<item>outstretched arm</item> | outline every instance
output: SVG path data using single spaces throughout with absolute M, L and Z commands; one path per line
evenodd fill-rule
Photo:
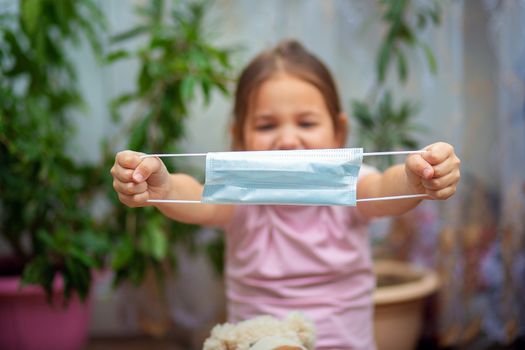
M 455 193 L 457 184 L 460 178 L 460 160 L 456 155 L 452 146 L 446 143 L 439 142 L 425 147 L 426 152 L 408 156 L 404 164 L 396 165 L 391 167 L 381 174 L 370 174 L 361 179 L 358 183 L 358 198 L 365 198 L 391 196 L 415 194 L 426 194 L 433 199 L 442 200 L 447 199 Z M 404 213 L 418 205 L 421 199 L 404 199 L 402 200 L 390 200 L 359 203 L 358 208 L 366 217 L 399 215 Z
M 197 204 L 183 204 L 155 203 L 155 206 L 165 215 L 177 221 L 196 224 L 206 226 L 223 226 L 227 224 L 233 216 L 233 205 Z M 201 200 L 203 189 L 203 185 L 189 175 L 183 174 L 172 174 L 170 177 L 170 190 L 166 195 L 164 199 L 178 199 Z
M 111 173 L 114 178 L 113 185 L 118 194 L 120 201 L 130 207 L 138 207 L 150 205 L 154 205 L 165 215 L 175 220 L 186 223 L 210 226 L 223 225 L 229 222 L 233 214 L 233 207 L 228 205 L 194 204 L 147 203 L 148 199 L 174 199 L 197 200 L 201 198 L 203 186 L 191 176 L 183 174 L 169 174 L 165 166 L 159 158 L 140 158 L 141 153 L 130 151 L 124 151 L 117 154 Z

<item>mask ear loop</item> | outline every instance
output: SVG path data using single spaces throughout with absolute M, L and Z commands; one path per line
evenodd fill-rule
M 428 197 L 428 194 L 413 194 L 411 195 L 404 195 L 392 196 L 380 197 L 366 198 L 356 199 L 356 202 L 367 202 L 374 201 L 395 200 L 421 198 Z M 372 156 L 397 155 L 417 154 L 421 154 L 426 152 L 426 150 L 420 150 L 416 151 L 395 151 L 377 152 L 373 152 L 363 153 L 363 157 Z M 180 154 L 149 154 L 143 155 L 139 158 L 158 157 L 205 157 L 208 153 L 182 153 Z M 146 201 L 149 203 L 164 203 L 187 204 L 205 204 L 198 200 L 183 200 L 161 199 L 151 199 Z

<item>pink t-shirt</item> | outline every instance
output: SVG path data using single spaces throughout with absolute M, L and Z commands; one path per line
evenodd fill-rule
M 371 261 L 367 230 L 367 221 L 361 217 L 355 207 L 333 206 L 309 206 L 241 205 L 236 207 L 233 219 L 225 228 L 226 240 L 226 288 L 229 322 L 237 322 L 265 314 L 281 318 L 291 311 L 300 311 L 315 322 L 317 334 L 317 349 L 374 349 L 372 292 L 375 284 Z M 376 170 L 366 166 L 362 166 L 359 176 L 363 176 Z

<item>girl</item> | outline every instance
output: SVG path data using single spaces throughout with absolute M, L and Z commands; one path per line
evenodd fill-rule
M 372 294 L 375 285 L 367 233 L 367 223 L 371 217 L 402 214 L 419 204 L 418 198 L 392 201 L 362 202 L 357 207 L 250 205 L 174 204 L 163 203 L 154 205 L 168 217 L 183 222 L 209 226 L 219 226 L 224 229 L 226 242 L 226 279 L 229 321 L 236 322 L 264 314 L 282 317 L 292 310 L 301 310 L 317 324 L 317 349 L 374 349 Z M 341 108 L 335 84 L 325 65 L 296 41 L 286 41 L 258 56 L 244 69 L 239 79 L 235 96 L 234 117 L 231 129 L 234 149 L 251 151 L 335 148 L 344 147 L 347 134 L 347 119 Z M 459 160 L 451 146 L 445 143 L 435 143 L 425 148 L 427 152 L 408 156 L 404 164 L 394 166 L 381 173 L 362 165 L 357 186 L 358 198 L 377 197 L 425 193 L 433 199 L 446 199 L 454 193 L 460 177 Z M 114 178 L 114 187 L 123 203 L 131 207 L 148 205 L 147 199 L 200 199 L 203 186 L 190 176 L 183 174 L 170 174 L 159 158 L 140 158 L 140 152 L 124 151 L 118 153 L 111 171 Z

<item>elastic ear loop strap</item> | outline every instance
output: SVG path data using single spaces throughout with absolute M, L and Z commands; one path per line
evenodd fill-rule
M 368 202 L 373 201 L 394 200 L 429 197 L 427 194 L 415 194 L 411 195 L 406 195 L 390 196 L 382 197 L 366 198 L 356 199 L 356 202 Z M 426 152 L 425 150 L 420 150 L 416 151 L 398 151 L 376 152 L 363 153 L 363 157 L 372 156 L 395 155 L 418 154 Z M 156 157 L 205 157 L 208 153 L 186 153 L 184 154 L 152 154 L 142 155 L 141 158 Z M 191 204 L 205 204 L 198 200 L 185 200 L 163 199 L 151 199 L 146 202 L 153 203 L 168 203 Z

